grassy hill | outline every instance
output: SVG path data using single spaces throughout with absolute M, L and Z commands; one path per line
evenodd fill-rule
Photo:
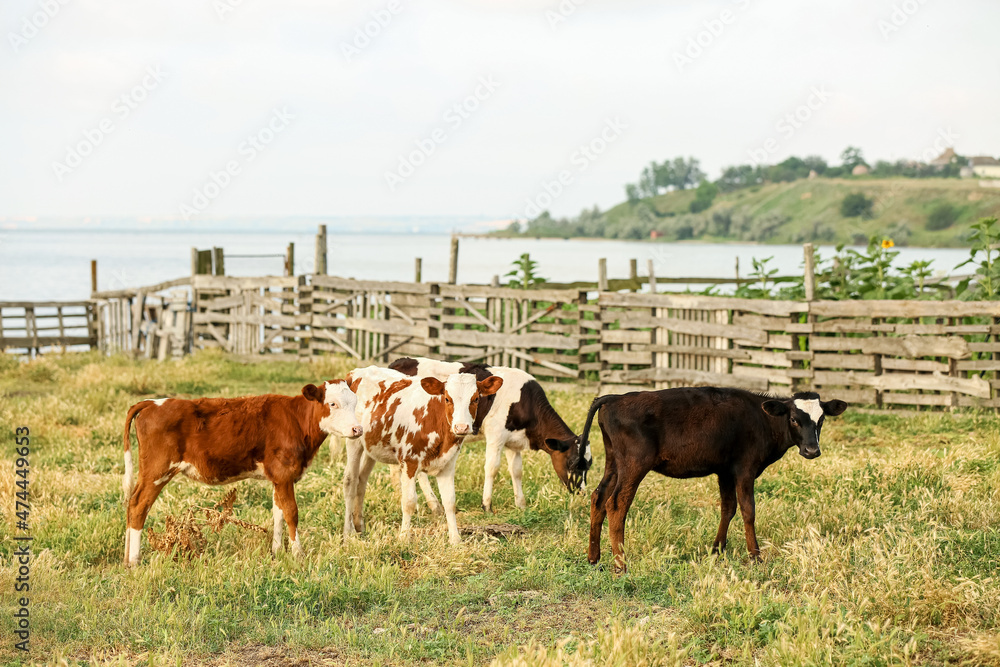
M 964 245 L 969 224 L 982 216 L 1000 216 L 1000 189 L 981 187 L 978 179 L 851 178 L 847 179 L 815 178 L 783 183 L 769 183 L 719 194 L 708 209 L 698 214 L 690 213 L 689 206 L 696 196 L 694 190 L 674 191 L 634 203 L 624 202 L 601 214 L 599 221 L 589 211 L 576 220 L 560 221 L 534 221 L 525 236 L 602 236 L 610 238 L 649 238 L 651 230 L 660 230 L 665 240 L 700 239 L 726 241 L 736 240 L 781 243 L 817 242 L 858 243 L 872 235 L 891 237 L 899 244 L 946 247 Z M 871 218 L 843 217 L 840 203 L 851 193 L 860 193 L 874 201 Z M 938 230 L 928 229 L 927 222 L 932 211 L 941 204 L 951 204 L 958 216 L 949 227 Z

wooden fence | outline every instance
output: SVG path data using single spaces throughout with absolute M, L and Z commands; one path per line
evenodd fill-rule
M 333 352 L 349 355 L 357 364 L 386 363 L 399 356 L 418 355 L 520 367 L 545 380 L 599 383 L 602 392 L 689 385 L 728 385 L 781 394 L 811 389 L 855 403 L 879 406 L 1000 407 L 1000 304 L 991 302 L 927 301 L 772 301 L 685 294 L 630 293 L 576 289 L 520 290 L 491 286 L 365 281 L 323 275 L 253 278 L 197 275 L 144 288 L 95 293 L 92 301 L 62 305 L 60 322 L 68 321 L 70 305 L 85 311 L 86 335 L 76 339 L 61 331 L 53 340 L 89 342 L 103 350 L 163 359 L 214 346 L 248 358 L 308 359 Z M 23 335 L 8 334 L 11 304 L 2 304 L 3 346 L 37 349 L 44 345 L 34 316 L 20 310 Z
M 94 303 L 89 301 L 73 301 L 69 302 L 0 302 L 0 352 L 12 351 L 32 355 L 48 350 L 56 349 L 65 350 L 70 347 L 82 345 L 95 346 L 98 340 Z

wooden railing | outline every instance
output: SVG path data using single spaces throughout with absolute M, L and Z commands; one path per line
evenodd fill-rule
M 199 275 L 145 288 L 95 294 L 95 326 L 101 349 L 161 359 L 198 349 L 217 346 L 237 355 L 305 360 L 333 352 L 349 355 L 357 364 L 384 363 L 402 355 L 421 355 L 520 367 L 545 380 L 597 382 L 606 391 L 704 384 L 738 386 L 781 394 L 812 389 L 859 404 L 946 407 L 973 406 L 1000 407 L 1000 304 L 989 302 L 927 301 L 771 301 L 684 294 L 623 293 L 582 289 L 520 290 L 488 286 L 366 281 L 324 276 L 241 278 Z
M 11 351 L 34 355 L 46 350 L 55 349 L 65 350 L 77 346 L 96 346 L 98 340 L 93 302 L 87 301 L 53 302 L 40 302 L 15 301 L 0 303 L 0 352 Z

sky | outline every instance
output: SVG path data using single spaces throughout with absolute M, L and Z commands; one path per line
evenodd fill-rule
M 616 205 L 648 162 L 694 155 L 713 179 L 725 165 L 817 154 L 836 164 L 845 145 L 860 146 L 868 159 L 927 158 L 949 144 L 962 154 L 1000 156 L 1000 39 L 1000 4 L 993 0 L 740 0 L 689 2 L 622 0 L 419 0 L 324 2 L 317 0 L 5 0 L 0 18 L 0 223 L 50 217 L 127 216 L 197 221 L 230 216 L 471 216 L 485 221 L 524 217 L 543 207 L 560 216 Z

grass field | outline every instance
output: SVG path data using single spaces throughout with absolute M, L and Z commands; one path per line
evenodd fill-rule
M 504 540 L 479 536 L 450 548 L 443 521 L 421 509 L 413 542 L 398 541 L 399 503 L 384 465 L 375 469 L 366 506 L 369 532 L 364 539 L 342 542 L 341 460 L 332 462 L 325 447 L 296 488 L 306 559 L 297 562 L 287 553 L 271 561 L 268 536 L 230 525 L 208 536 L 203 556 L 181 561 L 151 550 L 144 534 L 143 564 L 132 572 L 123 568 L 122 425 L 127 407 L 147 397 L 297 393 L 303 384 L 344 374 L 348 362 L 240 364 L 215 354 L 202 353 L 179 362 L 151 363 L 81 353 L 20 364 L 0 354 L 0 420 L 5 437 L 0 472 L 3 566 L 0 572 L 1 663 L 96 664 L 443 664 L 786 665 L 1000 664 L 1000 422 L 991 414 L 878 417 L 850 411 L 824 428 L 822 458 L 808 462 L 791 451 L 757 482 L 757 515 L 764 562 L 748 561 L 738 517 L 731 527 L 728 556 L 707 555 L 719 519 L 715 478 L 698 480 L 646 479 L 631 511 L 625 539 L 631 570 L 621 578 L 585 562 L 590 497 L 567 496 L 543 454 L 525 456 L 526 511 L 515 510 L 508 478 L 499 479 L 492 517 L 480 511 L 483 442 L 472 440 L 460 457 L 458 480 L 459 525 L 510 522 L 527 528 L 527 535 Z M 14 451 L 13 430 L 21 425 L 32 429 L 31 526 L 36 553 L 31 570 L 31 655 L 13 648 Z M 165 517 L 220 501 L 229 490 L 177 479 L 153 507 L 148 525 L 162 531 Z M 269 528 L 271 492 L 262 482 L 244 481 L 237 486 L 236 517 Z M 579 430 L 591 395 L 551 391 L 552 404 Z M 599 431 L 595 429 L 595 465 L 589 484 L 592 490 L 605 466 Z

